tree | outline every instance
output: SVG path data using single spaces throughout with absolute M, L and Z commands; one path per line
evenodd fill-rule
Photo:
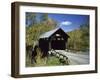
M 82 25 L 80 28 L 82 32 L 82 34 L 81 38 L 83 39 L 83 43 L 82 44 L 83 48 L 84 48 L 88 49 L 89 47 L 89 25 Z
M 40 22 L 44 22 L 48 20 L 48 14 L 46 13 L 42 14 L 40 16 Z
M 72 50 L 77 51 L 77 50 L 80 51 L 89 49 L 89 25 L 81 25 L 79 29 L 69 32 L 68 33 L 69 37 L 70 36 L 68 43 L 68 48 Z
M 26 27 L 26 43 L 27 45 L 34 45 L 34 43 L 36 42 L 36 44 L 39 38 L 39 36 L 45 32 L 49 31 L 49 30 L 54 29 L 56 27 L 56 24 L 57 24 L 56 21 L 53 20 L 54 20 L 48 17 L 48 14 L 44 14 L 44 13 L 42 14 L 42 13 L 39 14 L 39 13 L 38 14 L 30 13 L 30 14 L 29 13 L 26 15 L 26 19 L 28 19 L 29 18 L 31 21 L 36 22 L 34 25 L 31 25 L 31 27 Z M 32 16 L 34 20 L 31 19 Z M 41 22 L 39 20 L 41 20 Z M 36 16 L 34 17 L 34 16 Z M 40 17 L 40 16 L 42 16 Z M 37 20 L 37 19 L 39 19 Z M 35 19 L 34 18 L 35 18 Z M 34 20 L 35 20 L 35 21 Z
M 32 26 L 36 23 L 36 14 L 35 13 L 31 13 L 27 12 L 26 15 L 26 25 L 27 27 Z

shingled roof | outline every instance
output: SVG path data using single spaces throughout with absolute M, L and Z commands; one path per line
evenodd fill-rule
M 45 34 L 40 35 L 39 39 L 40 38 L 47 38 L 51 36 L 53 34 L 58 30 L 61 29 L 63 31 L 65 30 L 63 30 L 60 28 L 56 28 L 54 29 L 49 31 L 44 33 Z M 65 32 L 65 33 L 66 33 L 67 32 Z

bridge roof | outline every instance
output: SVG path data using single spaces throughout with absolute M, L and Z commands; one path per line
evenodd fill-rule
M 40 38 L 47 38 L 51 36 L 53 34 L 60 29 L 63 31 L 65 30 L 63 30 L 60 28 L 56 28 L 54 29 L 49 31 L 44 33 L 45 34 L 40 35 L 39 39 Z M 65 32 L 65 33 L 66 33 L 67 32 Z

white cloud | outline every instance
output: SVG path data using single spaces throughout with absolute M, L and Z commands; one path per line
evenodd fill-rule
M 60 26 L 65 25 L 71 25 L 73 23 L 69 21 L 64 21 L 60 23 Z

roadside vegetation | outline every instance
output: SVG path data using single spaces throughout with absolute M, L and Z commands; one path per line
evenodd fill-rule
M 68 41 L 68 49 L 74 51 L 89 51 L 89 25 L 81 25 L 79 29 L 72 31 L 67 33 L 70 37 Z

